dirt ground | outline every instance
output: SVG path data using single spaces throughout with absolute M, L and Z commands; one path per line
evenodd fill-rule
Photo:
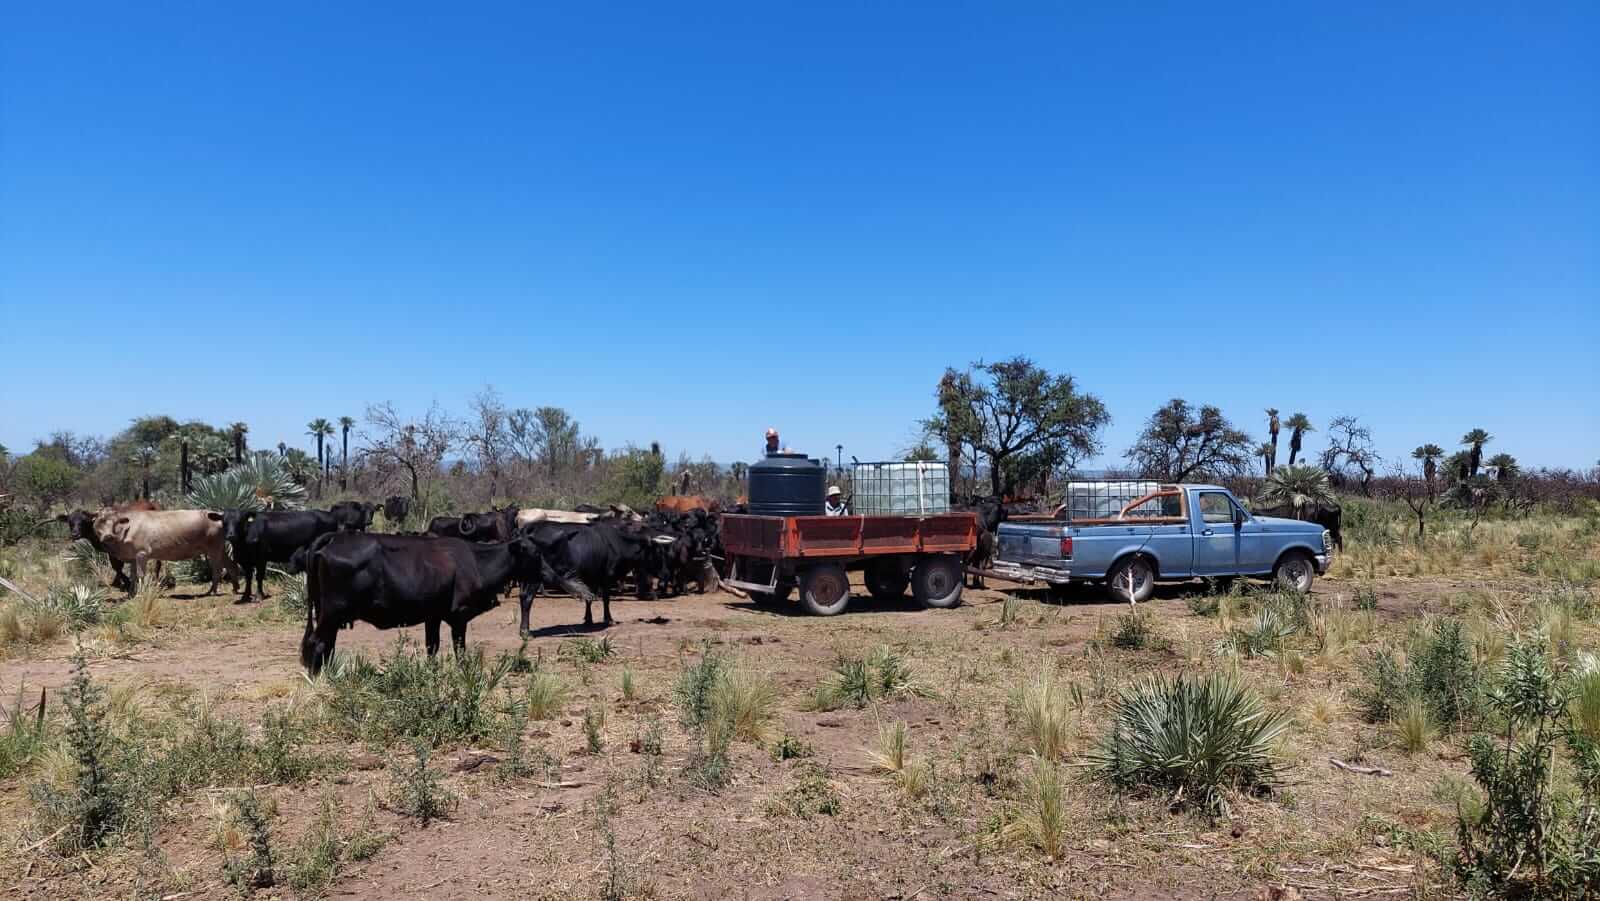
M 1116 649 L 1105 638 L 1126 609 L 1089 590 L 1063 604 L 1046 603 L 1041 593 L 969 589 L 962 607 L 941 612 L 859 598 L 846 615 L 824 619 L 767 610 L 723 592 L 659 601 L 615 601 L 614 657 L 589 667 L 557 658 L 561 643 L 583 633 L 580 603 L 562 598 L 540 599 L 528 648 L 574 690 L 561 716 L 530 724 L 530 737 L 561 762 L 558 783 L 532 779 L 506 785 L 492 777 L 493 747 L 445 749 L 437 758 L 462 801 L 449 819 L 423 828 L 379 806 L 378 826 L 397 834 L 374 858 L 350 866 L 329 889 L 330 896 L 458 898 L 592 898 L 618 872 L 633 897 L 758 899 L 1119 898 L 1265 898 L 1290 889 L 1306 898 L 1441 897 L 1427 863 L 1392 839 L 1396 829 L 1449 829 L 1454 808 L 1436 797 L 1441 777 L 1466 775 L 1460 748 L 1445 739 L 1416 756 L 1389 747 L 1353 714 L 1343 688 L 1357 660 L 1245 661 L 1240 667 L 1271 705 L 1295 711 L 1288 784 L 1272 798 L 1239 798 L 1220 822 L 1168 811 L 1158 798 L 1118 798 L 1085 777 L 1071 782 L 1068 852 L 1059 860 L 991 839 L 1016 806 L 1011 787 L 1024 767 L 1006 716 L 1009 693 L 1049 659 L 1087 695 L 1074 747 L 1086 751 L 1103 731 L 1114 689 L 1145 673 L 1214 668 L 1218 621 L 1195 614 L 1182 598 L 1190 586 L 1167 588 L 1143 607 L 1162 640 L 1143 650 Z M 297 657 L 300 625 L 283 621 L 158 633 L 150 641 L 94 660 L 90 669 L 105 685 L 137 684 L 140 704 L 209 702 L 250 723 L 271 700 L 289 697 L 306 685 Z M 770 734 L 795 736 L 816 750 L 812 761 L 777 761 L 766 747 L 736 743 L 730 787 L 713 795 L 681 777 L 691 749 L 671 701 L 672 681 L 705 642 L 733 653 L 779 686 L 779 721 Z M 0 864 L 0 893 L 7 897 L 231 897 L 207 834 L 205 793 L 186 801 L 156 837 L 162 872 L 147 879 L 128 861 L 36 862 L 37 851 Z M 329 744 L 350 766 L 305 785 L 270 787 L 278 841 L 292 841 L 324 797 L 335 797 L 346 819 L 385 792 L 398 751 Z M 921 692 L 866 709 L 806 711 L 804 700 L 842 653 L 861 655 L 879 644 L 895 649 L 909 663 Z M 931 761 L 934 785 L 925 799 L 911 800 L 868 761 L 881 724 L 898 720 L 909 726 L 909 753 Z M 1452 595 L 1490 585 L 1411 580 L 1380 591 L 1373 638 L 1425 613 L 1448 609 Z M 30 656 L 0 661 L 0 697 L 60 688 L 70 677 L 69 645 L 61 643 Z M 839 813 L 804 818 L 775 811 L 776 802 L 812 764 L 824 764 L 841 801 Z M 473 622 L 469 641 L 491 653 L 518 648 L 516 603 L 505 603 Z M 660 785 L 648 787 L 634 739 L 653 716 L 667 725 Z M 378 657 L 397 637 L 363 624 L 343 633 L 338 646 Z M 614 799 L 615 854 L 606 853 L 593 808 L 609 782 Z M 603 752 L 586 752 L 581 713 L 596 706 L 606 710 Z M 213 607 L 222 625 L 254 615 L 224 598 L 174 601 Z M 1321 602 L 1347 605 L 1351 584 L 1323 579 L 1315 589 Z M 1335 770 L 1330 756 L 1392 769 L 1392 779 Z M 26 808 L 9 785 L 0 816 L 22 816 Z M 623 699 L 618 680 L 627 667 L 638 685 L 635 700 Z M 1001 622 L 1007 592 L 1023 598 Z

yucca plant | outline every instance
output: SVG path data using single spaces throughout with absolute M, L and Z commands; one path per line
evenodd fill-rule
M 196 477 L 188 498 L 190 503 L 199 509 L 222 510 L 236 509 L 245 510 L 296 509 L 303 507 L 306 497 L 306 488 L 294 480 L 289 470 L 280 459 L 269 454 L 257 454 L 217 475 Z
M 46 606 L 66 619 L 71 628 L 78 629 L 97 623 L 101 620 L 105 604 L 110 598 L 109 592 L 102 588 L 80 584 L 54 587 L 46 597 Z
M 1112 728 L 1089 758 L 1100 775 L 1122 790 L 1152 789 L 1167 792 L 1171 806 L 1193 809 L 1214 817 L 1224 814 L 1228 807 L 1225 794 L 1228 790 L 1267 791 L 1277 782 L 1283 765 L 1274 746 L 1293 720 L 1283 712 L 1267 712 L 1260 697 L 1233 674 L 1213 673 L 1203 676 L 1149 677 L 1124 691 L 1115 704 Z
M 1263 504 L 1270 507 L 1289 506 L 1298 518 L 1303 511 L 1316 506 L 1338 506 L 1328 473 L 1318 467 L 1293 464 L 1276 468 L 1266 477 L 1261 496 Z

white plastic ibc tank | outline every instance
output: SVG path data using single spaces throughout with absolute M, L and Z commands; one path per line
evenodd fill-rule
M 851 513 L 868 515 L 923 515 L 949 512 L 949 478 L 947 465 L 943 462 L 875 462 L 855 464 L 852 471 Z

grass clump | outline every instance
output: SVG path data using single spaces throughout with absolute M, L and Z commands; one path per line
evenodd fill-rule
M 915 690 L 910 669 L 899 655 L 886 647 L 881 646 L 876 648 L 864 658 L 841 655 L 836 661 L 832 675 L 815 689 L 808 701 L 811 708 L 817 710 L 834 710 L 847 704 L 860 708 L 880 699 Z
M 613 656 L 614 648 L 610 637 L 606 636 L 598 640 L 582 637 L 562 642 L 557 653 L 558 659 L 587 664 L 599 663 Z
M 1114 704 L 1112 728 L 1089 758 L 1099 775 L 1120 790 L 1152 789 L 1166 793 L 1170 805 L 1218 817 L 1227 811 L 1226 792 L 1232 790 L 1260 792 L 1269 790 L 1279 779 L 1281 764 L 1274 747 L 1292 721 L 1282 712 L 1267 712 L 1259 696 L 1232 674 L 1214 673 L 1203 676 L 1150 677 L 1125 690 Z
M 603 708 L 595 707 L 590 707 L 585 709 L 583 716 L 583 727 L 586 743 L 586 749 L 589 754 L 599 754 L 604 748 L 603 733 L 606 716 Z
M 552 673 L 544 672 L 536 672 L 529 681 L 525 694 L 525 704 L 528 717 L 533 720 L 547 720 L 559 714 L 566 702 L 569 693 L 559 678 Z
M 1111 642 L 1113 646 L 1121 648 L 1139 650 L 1147 647 L 1151 637 L 1151 628 L 1147 618 L 1140 612 L 1130 612 L 1118 616 L 1116 626 L 1111 635 Z
M 777 692 L 766 677 L 737 665 L 728 657 L 715 651 L 707 644 L 703 648 L 700 660 L 684 667 L 672 691 L 681 721 L 695 739 L 696 748 L 691 757 L 688 771 L 692 781 L 710 790 L 721 789 L 729 777 L 728 749 L 735 739 L 760 742 L 775 714 Z
M 49 733 L 45 713 L 45 695 L 41 692 L 38 705 L 31 714 L 27 709 L 25 686 L 19 685 L 15 701 L 9 708 L 0 701 L 0 718 L 5 722 L 0 728 L 0 779 L 7 778 L 20 771 L 47 748 Z
M 1407 698 L 1400 704 L 1394 720 L 1395 730 L 1401 746 L 1406 753 L 1413 754 L 1425 749 L 1432 738 L 1435 731 L 1431 709 L 1426 700 L 1415 696 Z
M 402 635 L 391 650 L 374 666 L 354 657 L 331 669 L 329 679 L 334 694 L 330 705 L 336 729 L 381 746 L 396 741 L 425 741 L 433 748 L 449 742 L 472 741 L 493 734 L 497 728 L 494 692 L 511 668 L 505 657 L 490 665 L 480 650 L 443 658 L 428 658 L 418 653 L 407 636 Z
M 1047 859 L 1055 860 L 1061 857 L 1066 847 L 1068 821 L 1065 782 L 1060 766 L 1051 760 L 1035 757 L 1032 769 L 1025 784 L 1021 804 L 1015 816 L 1001 825 L 999 836 L 1004 841 L 1030 846 L 1040 851 Z
M 895 773 L 903 769 L 906 763 L 906 752 L 908 733 L 906 722 L 897 720 L 891 724 L 879 726 L 875 749 L 869 751 L 868 755 L 874 766 L 886 772 Z
M 1049 760 L 1057 760 L 1065 755 L 1070 745 L 1073 729 L 1071 711 L 1072 693 L 1069 686 L 1059 680 L 1053 663 L 1047 660 L 1042 664 L 1032 680 L 1012 694 L 1012 713 L 1025 745 L 1034 755 Z
M 809 819 L 814 815 L 836 816 L 842 808 L 842 802 L 831 780 L 829 772 L 825 766 L 808 761 L 798 769 L 789 788 L 773 799 L 767 807 L 770 815 Z

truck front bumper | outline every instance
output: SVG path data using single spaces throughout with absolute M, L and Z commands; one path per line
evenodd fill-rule
M 1040 565 L 1028 565 L 996 560 L 989 572 L 996 577 L 1006 580 L 1026 584 L 1042 581 L 1051 584 L 1065 584 L 1071 580 L 1071 570 Z
M 1332 553 L 1326 553 L 1313 556 L 1316 573 L 1319 575 L 1325 575 L 1332 561 L 1333 557 Z

